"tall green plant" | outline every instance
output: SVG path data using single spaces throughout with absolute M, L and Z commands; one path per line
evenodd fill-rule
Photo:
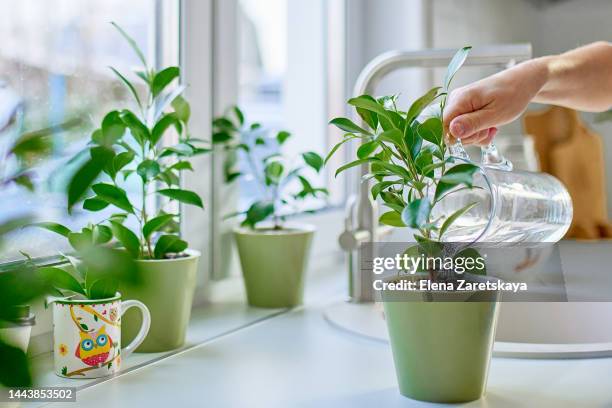
M 189 246 L 178 234 L 179 214 L 151 208 L 148 203 L 152 197 L 159 201 L 178 202 L 203 208 L 202 200 L 198 193 L 180 188 L 180 173 L 186 171 L 194 171 L 190 159 L 196 155 L 209 152 L 209 148 L 205 147 L 206 141 L 192 137 L 189 131 L 190 107 L 182 95 L 184 86 L 171 86 L 180 76 L 180 67 L 173 66 L 157 70 L 150 66 L 134 40 L 117 25 L 113 25 L 137 55 L 143 66 L 134 72 L 147 90 L 142 96 L 135 85 L 123 74 L 111 66 L 112 71 L 130 92 L 137 108 L 136 112 L 128 109 L 114 110 L 105 115 L 99 128 L 91 134 L 90 142 L 84 153 L 89 158 L 77 171 L 68 186 L 67 197 L 69 211 L 76 204 L 82 202 L 83 209 L 92 212 L 102 211 L 110 207 L 118 211 L 102 221 L 74 231 L 56 223 L 42 223 L 37 225 L 66 237 L 77 251 L 83 246 L 102 245 L 116 239 L 134 259 L 162 259 L 173 253 L 181 253 Z M 139 186 L 138 202 L 131 201 L 126 191 L 124 184 L 132 178 L 137 178 Z M 168 145 L 168 141 L 161 142 L 170 131 L 174 131 L 175 143 Z M 137 228 L 129 227 L 132 220 L 137 224 Z
M 224 165 L 226 182 L 230 183 L 241 176 L 249 176 L 255 179 L 262 194 L 262 199 L 254 201 L 246 211 L 231 214 L 230 216 L 244 215 L 244 219 L 241 225 L 255 228 L 257 224 L 271 218 L 274 224 L 274 229 L 282 229 L 284 218 L 282 211 L 284 207 L 294 204 L 308 197 L 317 197 L 329 195 L 327 189 L 313 186 L 306 171 L 307 167 L 319 174 L 323 166 L 323 158 L 318 154 L 311 151 L 305 152 L 300 155 L 301 160 L 294 161 L 284 156 L 279 152 L 263 156 L 261 152 L 266 151 L 273 147 L 280 149 L 292 135 L 287 130 L 280 130 L 272 139 L 259 123 L 246 123 L 244 113 L 237 107 L 233 106 L 228 110 L 227 114 L 214 119 L 212 124 L 213 128 L 212 142 L 224 149 L 227 154 Z M 235 169 L 238 151 L 244 152 L 246 170 L 244 174 Z M 294 179 L 298 181 L 300 187 L 297 192 L 291 192 L 289 186 Z
M 380 197 L 389 210 L 380 216 L 381 223 L 395 227 L 410 227 L 416 229 L 415 239 L 421 244 L 442 242 L 450 226 L 462 215 L 478 204 L 471 203 L 453 213 L 439 215 L 436 219 L 432 216 L 434 207 L 447 197 L 462 189 L 473 188 L 473 176 L 479 167 L 470 163 L 456 163 L 450 152 L 448 142 L 443 130 L 443 115 L 451 81 L 467 57 L 471 46 L 459 50 L 451 60 L 442 87 L 433 88 L 412 103 L 407 111 L 398 110 L 396 96 L 387 96 L 376 99 L 369 95 L 359 96 L 348 101 L 364 122 L 364 128 L 345 117 L 334 118 L 330 123 L 345 132 L 344 139 L 330 150 L 325 162 L 345 143 L 353 139 L 361 141 L 354 160 L 337 169 L 336 176 L 349 168 L 366 164 L 371 169 L 363 180 L 372 180 L 371 193 L 374 199 Z M 440 113 L 426 118 L 421 118 L 423 111 L 438 101 Z

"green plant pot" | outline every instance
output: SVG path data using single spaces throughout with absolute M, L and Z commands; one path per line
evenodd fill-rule
M 434 302 L 423 292 L 404 292 L 400 295 L 383 291 L 383 299 L 385 314 L 400 393 L 404 396 L 423 401 L 451 403 L 465 402 L 480 399 L 485 392 L 487 376 L 493 344 L 498 311 L 499 292 L 489 291 L 454 293 L 434 292 Z
M 122 284 L 120 291 L 126 299 L 135 299 L 144 303 L 149 309 L 151 316 L 151 325 L 148 335 L 141 345 L 137 348 L 135 352 L 158 352 L 171 350 L 181 347 L 184 343 L 191 312 L 192 302 L 196 285 L 197 266 L 200 253 L 194 250 L 187 250 L 188 257 L 159 260 L 144 260 L 138 261 L 141 268 L 141 281 L 139 285 L 130 285 Z M 141 323 L 141 317 L 137 310 L 128 310 L 122 320 L 122 344 L 128 344 L 136 335 Z
M 268 228 L 253 229 L 245 228 L 236 228 L 234 232 L 244 279 L 249 305 L 267 308 L 277 308 L 292 307 L 302 303 L 303 297 L 305 273 L 315 227 L 299 225 L 279 230 Z

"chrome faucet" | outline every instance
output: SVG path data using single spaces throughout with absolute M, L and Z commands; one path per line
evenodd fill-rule
M 339 237 L 340 246 L 348 253 L 349 277 L 349 295 L 353 302 L 371 302 L 375 300 L 371 273 L 361 270 L 360 261 L 361 243 L 377 241 L 392 230 L 388 226 L 378 225 L 378 205 L 372 198 L 369 191 L 370 183 L 360 178 L 369 172 L 367 164 L 361 166 L 359 176 L 349 180 L 349 185 L 358 190 L 358 194 L 351 195 L 347 202 L 344 232 Z M 389 51 L 378 56 L 368 63 L 359 75 L 354 88 L 354 96 L 373 93 L 382 79 L 391 72 L 404 68 L 419 67 L 427 68 L 446 67 L 456 50 L 452 49 L 431 49 L 418 51 Z M 531 58 L 532 49 L 530 44 L 508 44 L 491 46 L 475 47 L 469 54 L 464 66 L 494 66 L 502 69 Z M 495 159 L 499 156 L 493 145 L 482 152 L 490 158 Z

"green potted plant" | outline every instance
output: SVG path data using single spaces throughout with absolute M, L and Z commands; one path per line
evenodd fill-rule
M 116 69 L 111 68 L 131 93 L 137 108 L 136 112 L 126 109 L 112 111 L 105 115 L 99 128 L 94 131 L 84 154 L 88 159 L 77 171 L 69 183 L 67 195 L 69 209 L 81 202 L 83 209 L 92 212 L 114 210 L 100 222 L 74 232 L 61 225 L 43 222 L 40 226 L 65 236 L 75 248 L 79 248 L 81 241 L 98 245 L 117 243 L 138 263 L 142 276 L 139 286 L 122 282 L 120 289 L 124 296 L 143 302 L 151 312 L 151 328 L 147 337 L 137 351 L 156 352 L 178 348 L 184 343 L 196 282 L 197 263 L 201 253 L 188 247 L 188 243 L 179 236 L 179 203 L 204 208 L 198 193 L 180 188 L 180 173 L 193 170 L 190 157 L 211 151 L 204 146 L 205 141 L 191 137 L 188 127 L 190 112 L 189 104 L 182 96 L 183 87 L 171 86 L 180 76 L 179 67 L 168 67 L 157 71 L 150 67 L 136 43 L 118 26 L 114 25 L 138 56 L 143 65 L 142 69 L 134 72 L 146 87 L 146 95 L 140 95 L 132 82 Z M 123 332 L 124 341 L 132 340 L 140 326 L 138 316 L 128 313 L 124 319 Z M 171 131 L 176 142 L 170 145 L 160 143 Z M 137 185 L 138 192 L 128 196 L 127 184 Z
M 275 308 L 296 306 L 302 302 L 305 274 L 311 243 L 315 229 L 312 225 L 285 224 L 285 213 L 293 207 L 292 213 L 301 211 L 300 206 L 305 198 L 324 196 L 328 193 L 326 189 L 313 186 L 307 175 L 307 171 L 318 173 L 323 165 L 323 158 L 313 151 L 300 154 L 300 160 L 287 159 L 279 151 L 292 134 L 282 129 L 273 137 L 257 123 L 249 124 L 238 107 L 232 107 L 228 114 L 214 119 L 212 141 L 228 153 L 225 165 L 225 177 L 227 182 L 232 182 L 242 176 L 248 176 L 256 182 L 261 193 L 260 198 L 251 203 L 248 209 L 227 216 L 243 216 L 241 224 L 234 231 L 246 288 L 248 303 L 253 306 Z M 235 169 L 238 154 L 243 154 L 246 169 Z M 272 154 L 270 148 L 278 150 Z
M 376 99 L 368 95 L 359 96 L 348 101 L 363 121 L 363 128 L 347 118 L 336 118 L 329 122 L 346 132 L 343 140 L 331 150 L 328 159 L 343 144 L 352 139 L 362 140 L 355 160 L 342 166 L 336 171 L 336 175 L 352 167 L 368 164 L 371 171 L 364 179 L 373 180 L 371 191 L 373 199 L 380 198 L 389 210 L 380 216 L 381 223 L 400 228 L 409 227 L 415 230 L 416 245 L 407 249 L 407 255 L 436 257 L 451 253 L 444 241 L 444 234 L 457 219 L 479 203 L 471 203 L 451 213 L 435 211 L 436 204 L 460 190 L 473 187 L 473 175 L 479 169 L 476 165 L 454 158 L 450 153 L 449 140 L 444 136 L 442 119 L 450 82 L 467 57 L 470 46 L 458 51 L 449 64 L 443 87 L 435 87 L 413 102 L 407 111 L 398 110 L 396 96 Z M 498 292 L 479 291 L 458 293 L 454 290 L 425 290 L 405 291 L 400 296 L 384 290 L 382 294 L 387 325 L 401 394 L 415 399 L 439 402 L 458 402 L 478 399 L 483 395 L 494 337 Z M 481 276 L 482 269 L 472 268 L 471 273 L 458 274 L 456 270 L 442 270 L 432 266 L 413 275 L 397 274 L 386 283 L 396 283 L 404 281 L 425 282 L 456 282 L 460 279 L 479 281 L 489 279 Z M 423 119 L 424 110 L 439 101 L 439 113 Z M 478 253 L 471 247 L 453 256 L 477 257 Z

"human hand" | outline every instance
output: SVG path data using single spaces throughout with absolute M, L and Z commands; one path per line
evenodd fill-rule
M 545 82 L 545 74 L 539 65 L 537 60 L 532 60 L 466 86 L 459 88 L 452 92 L 444 112 L 444 125 L 446 134 L 461 139 L 463 144 L 488 145 L 497 134 L 497 127 L 510 122 L 514 120 L 522 114 L 531 100 L 535 97 Z

